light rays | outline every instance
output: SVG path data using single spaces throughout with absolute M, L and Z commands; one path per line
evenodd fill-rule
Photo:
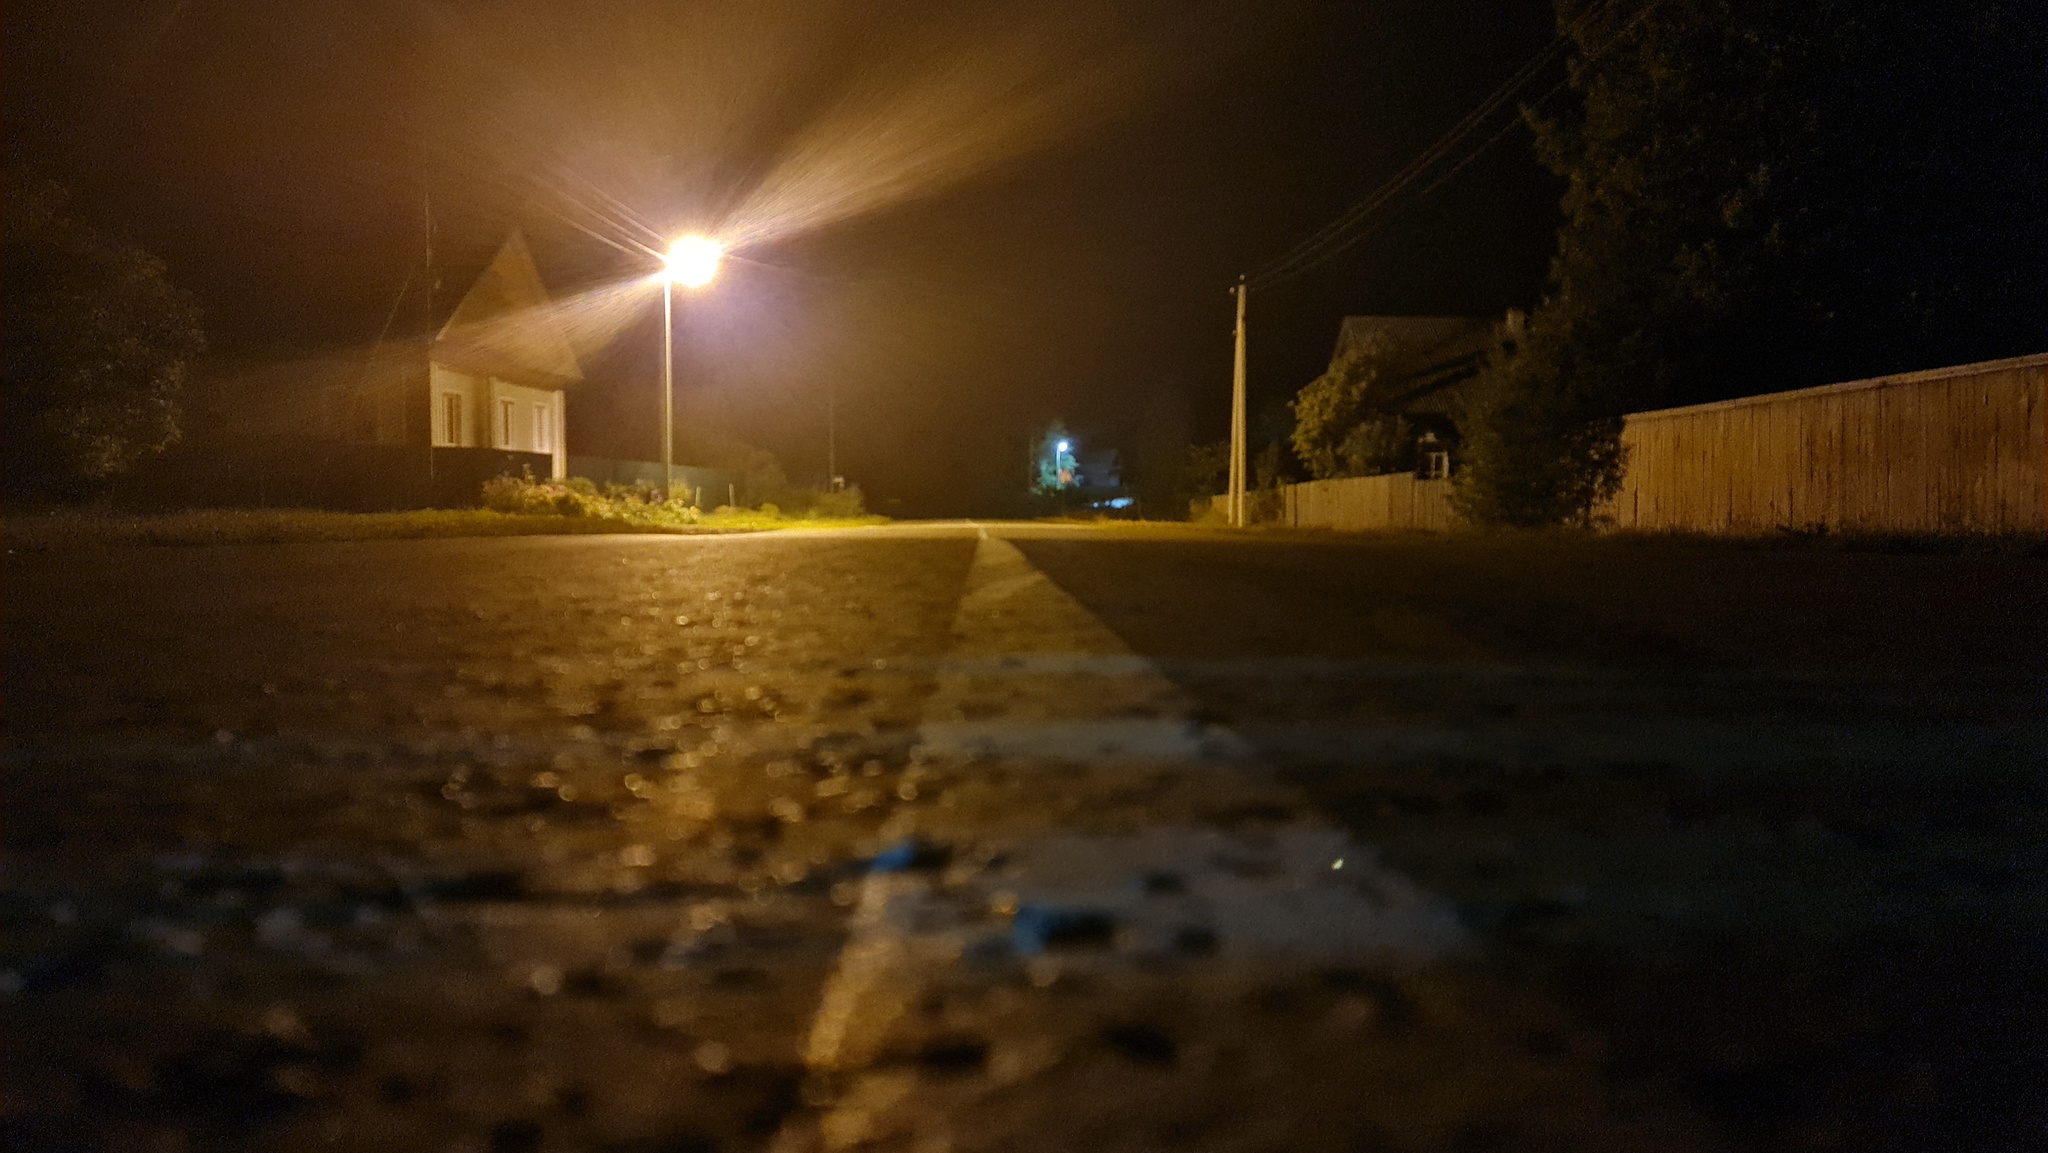
M 878 57 L 851 79 L 838 98 L 803 127 L 777 163 L 726 219 L 721 231 L 736 245 L 773 242 L 947 192 L 984 174 L 1140 108 L 1159 88 L 1161 58 L 1156 47 L 1139 44 L 1133 28 L 1117 26 L 1111 7 L 1043 10 L 1030 21 L 986 19 L 974 26 L 935 29 Z
M 592 239 L 655 266 L 675 236 L 702 230 L 735 249 L 779 243 L 948 192 L 1146 107 L 1164 91 L 1168 74 L 1199 75 L 1201 61 L 1223 47 L 1212 9 L 1178 5 L 1147 11 L 1147 0 L 974 5 L 737 0 L 688 6 L 628 5 L 599 22 L 537 5 L 515 5 L 488 22 L 446 19 L 447 45 L 461 61 L 446 80 L 478 114 L 471 136 L 451 139 L 483 169 L 516 174 L 526 202 Z
M 539 306 L 496 315 L 462 327 L 463 343 L 486 355 L 531 361 L 545 355 L 545 350 L 534 346 L 550 332 L 559 332 L 576 349 L 599 348 L 609 343 L 630 325 L 643 318 L 655 283 L 650 277 L 640 277 L 609 283 Z M 547 323 L 535 323 L 544 316 Z

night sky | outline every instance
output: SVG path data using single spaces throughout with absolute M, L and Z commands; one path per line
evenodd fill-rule
M 218 0 L 83 5 L 18 0 L 6 6 L 6 156 L 70 186 L 87 218 L 153 250 L 204 304 L 213 347 L 229 354 L 355 345 L 374 339 L 423 251 L 423 205 L 431 205 L 444 271 L 476 266 L 512 225 L 525 230 L 558 297 L 632 281 L 652 268 L 632 241 L 701 228 L 740 239 L 736 260 L 712 290 L 681 303 L 679 390 L 686 418 L 777 452 L 794 480 L 823 476 L 825 395 L 838 393 L 842 469 L 882 510 L 906 515 L 993 512 L 1022 483 L 1024 443 L 1054 417 L 1137 465 L 1192 439 L 1220 439 L 1227 426 L 1232 282 L 1310 233 L 1400 168 L 1551 39 L 1546 0 L 1382 0 L 1376 3 L 911 3 L 495 4 Z M 1269 411 L 1320 372 L 1343 314 L 1490 313 L 1535 303 L 1553 243 L 1557 190 L 1519 130 L 1343 259 L 1252 302 L 1252 409 Z M 646 458 L 654 454 L 659 295 L 596 292 L 608 304 L 582 318 L 592 379 L 571 401 L 571 451 Z

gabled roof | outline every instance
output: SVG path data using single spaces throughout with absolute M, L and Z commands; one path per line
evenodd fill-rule
M 584 380 L 582 370 L 522 234 L 515 230 L 460 300 L 433 339 L 432 359 L 465 371 L 496 376 L 518 383 L 557 388 Z
M 1343 319 L 1332 360 L 1373 345 L 1384 344 L 1391 352 L 1396 371 L 1382 378 L 1373 390 L 1375 406 L 1391 412 L 1449 412 L 1454 402 L 1453 387 L 1476 374 L 1485 357 L 1498 341 L 1497 322 L 1487 317 L 1439 316 L 1351 316 Z
M 1436 360 L 1439 354 L 1452 353 L 1490 346 L 1494 323 L 1490 318 L 1458 316 L 1350 316 L 1343 319 L 1336 351 L 1339 356 L 1369 340 L 1384 339 L 1403 351 L 1403 355 Z

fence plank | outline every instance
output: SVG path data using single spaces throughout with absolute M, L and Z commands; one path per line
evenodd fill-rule
M 1456 520 L 1449 504 L 1450 482 L 1446 480 L 1419 480 L 1406 473 L 1308 482 L 1285 486 L 1284 515 L 1288 526 L 1326 528 L 1348 531 L 1398 530 L 1448 531 Z
M 2048 530 L 2048 354 L 1632 415 L 1622 431 L 1627 464 L 1620 492 L 1604 510 L 1618 527 L 1716 532 L 1818 527 L 1897 531 Z

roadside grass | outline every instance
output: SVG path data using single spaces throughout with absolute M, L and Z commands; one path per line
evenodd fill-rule
M 884 523 L 885 517 L 806 518 L 747 509 L 722 509 L 702 516 L 694 523 L 661 523 L 638 519 L 504 513 L 482 508 L 359 513 L 304 509 L 237 510 L 217 509 L 145 514 L 122 514 L 66 509 L 6 517 L 4 542 L 8 553 L 116 545 L 212 545 L 538 535 L 640 534 L 701 535 L 769 531 L 794 527 L 843 528 Z
M 1738 532 L 1607 530 L 1562 527 L 1473 529 L 1465 526 L 1448 532 L 1414 528 L 1350 530 L 1258 523 L 1237 531 L 1214 521 L 1177 522 L 1190 527 L 1337 542 L 1392 541 L 1438 542 L 1485 541 L 1543 546 L 1572 545 L 1632 547 L 1675 546 L 1727 550 L 1805 550 L 1902 555 L 1980 554 L 2048 559 L 2048 532 L 1914 532 L 1808 529 L 1787 529 Z

